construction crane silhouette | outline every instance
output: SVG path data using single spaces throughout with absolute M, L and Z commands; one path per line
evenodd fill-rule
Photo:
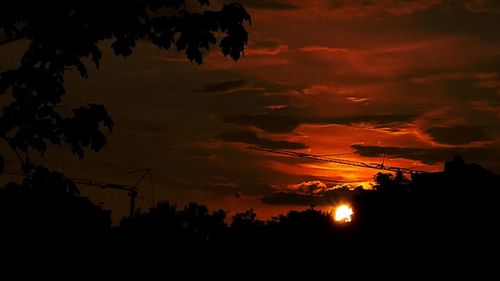
M 129 217 L 134 218 L 136 201 L 138 194 L 139 185 L 144 179 L 148 174 L 151 175 L 151 168 L 145 169 L 140 170 L 130 171 L 124 174 L 144 173 L 134 185 L 127 185 L 111 183 L 102 182 L 88 179 L 80 178 L 76 178 L 68 177 L 73 183 L 82 185 L 93 186 L 99 187 L 103 189 L 115 189 L 120 190 L 127 191 L 130 199 L 129 212 Z
M 149 173 L 151 177 L 151 169 L 149 168 L 145 169 L 131 171 L 124 173 L 125 175 L 137 173 L 143 173 L 137 182 L 133 185 L 128 185 L 112 183 L 103 182 L 84 178 L 68 177 L 67 178 L 76 184 L 81 185 L 100 187 L 102 189 L 116 189 L 118 190 L 127 191 L 130 199 L 129 212 L 129 217 L 132 218 L 134 217 L 135 211 L 136 200 L 138 196 L 139 185 Z M 5 175 L 6 174 L 17 176 L 25 176 L 24 174 L 16 172 L 4 171 Z M 154 201 L 154 192 L 153 195 L 153 203 Z
M 284 155 L 298 158 L 315 160 L 317 161 L 344 165 L 355 166 L 365 168 L 375 169 L 408 174 L 415 174 L 426 173 L 423 171 L 416 170 L 409 168 L 395 167 L 391 166 L 387 166 L 384 164 L 385 160 L 385 154 L 382 161 L 380 164 L 374 163 L 368 163 L 343 159 L 334 158 L 318 155 L 297 152 L 285 150 L 268 148 L 264 148 L 255 146 L 250 146 L 247 148 L 254 150 L 262 151 L 277 154 Z

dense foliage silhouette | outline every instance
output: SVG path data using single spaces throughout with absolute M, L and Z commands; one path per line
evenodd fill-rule
M 124 233 L 143 233 L 145 237 L 158 237 L 159 241 L 152 242 L 155 246 L 162 244 L 169 249 L 185 249 L 195 245 L 228 250 L 236 255 L 232 250 L 237 249 L 242 253 L 257 251 L 280 251 L 293 249 L 315 253 L 322 251 L 334 251 L 347 254 L 354 252 L 372 253 L 379 252 L 407 255 L 414 253 L 447 253 L 456 249 L 456 243 L 460 243 L 460 249 L 484 249 L 493 239 L 494 228 L 499 211 L 496 202 L 498 193 L 499 177 L 476 164 L 466 164 L 460 157 L 446 163 L 444 172 L 416 174 L 410 179 L 405 178 L 400 174 L 393 175 L 379 173 L 374 177 L 376 184 L 373 190 L 356 190 L 351 203 L 355 211 L 352 223 L 335 223 L 330 213 L 310 208 L 304 211 L 293 211 L 266 221 L 257 220 L 257 214 L 252 210 L 235 214 L 228 226 L 225 219 L 226 213 L 221 210 L 209 215 L 207 209 L 196 204 L 189 205 L 183 210 L 178 210 L 167 203 L 162 203 L 145 214 L 139 214 L 135 219 L 123 221 L 119 229 Z M 196 216 L 185 216 L 188 212 Z
M 126 265 L 132 258 L 136 269 L 158 269 L 190 275 L 223 276 L 224 268 L 247 274 L 271 272 L 288 275 L 305 270 L 310 274 L 357 268 L 367 264 L 381 272 L 399 272 L 396 270 L 411 270 L 406 273 L 443 272 L 450 273 L 447 264 L 455 267 L 461 263 L 474 270 L 477 263 L 489 269 L 488 258 L 498 241 L 497 219 L 499 214 L 497 201 L 500 178 L 478 165 L 465 163 L 459 156 L 447 163 L 443 172 L 412 175 L 411 180 L 398 175 L 378 174 L 374 177 L 376 184 L 373 190 L 355 190 L 350 203 L 355 212 L 351 223 L 335 222 L 330 211 L 325 212 L 312 207 L 302 211 L 292 211 L 265 221 L 257 219 L 257 215 L 253 210 L 237 213 L 228 220 L 228 212 L 221 210 L 210 212 L 207 207 L 196 203 L 191 203 L 182 208 L 168 202 L 161 202 L 146 212 L 138 211 L 134 218 L 124 218 L 118 226 L 110 227 L 109 214 L 76 195 L 74 187 L 61 175 L 36 166 L 36 184 L 26 180 L 21 186 L 8 186 L 0 191 L 0 219 L 3 241 L 9 241 L 4 251 L 15 244 L 14 253 L 23 248 L 23 253 L 34 252 L 38 254 L 62 248 L 59 257 L 93 255 L 92 261 L 96 265 L 107 264 L 111 261 Z M 5 240 L 5 233 L 13 234 Z
M 4 107 L 0 122 L 0 137 L 16 152 L 23 163 L 30 162 L 29 151 L 36 151 L 44 154 L 48 144 L 54 145 L 67 144 L 76 155 L 83 159 L 85 147 L 98 151 L 107 143 L 101 128 L 104 127 L 111 131 L 113 123 L 105 108 L 99 105 L 89 104 L 73 111 L 73 116 L 64 116 L 57 110 L 62 97 L 66 92 L 64 86 L 64 73 L 69 70 L 77 70 L 83 78 L 88 78 L 88 71 L 83 59 L 90 57 L 95 66 L 99 68 L 102 55 L 100 41 L 112 40 L 111 47 L 116 55 L 130 56 L 139 40 L 147 40 L 161 48 L 168 49 L 174 47 L 179 51 L 184 51 L 188 59 L 197 63 L 203 63 L 202 49 L 208 49 L 216 43 L 216 33 L 221 32 L 225 34 L 220 43 L 222 53 L 238 61 L 249 39 L 244 27 L 244 22 L 250 22 L 250 16 L 240 4 L 227 4 L 219 11 L 206 10 L 199 12 L 189 11 L 183 1 L 151 1 L 145 0 L 123 1 L 70 1 L 66 3 L 25 0 L 22 1 L 3 1 L 0 5 L 0 30 L 5 38 L 0 44 L 4 44 L 21 39 L 30 41 L 29 46 L 21 60 L 19 68 L 5 71 L 0 74 L 0 95 L 11 94 L 11 103 Z M 210 5 L 208 0 L 199 0 L 200 5 Z
M 203 60 L 202 49 L 208 49 L 217 43 L 217 36 L 221 37 L 219 46 L 223 54 L 236 60 L 240 58 L 248 42 L 248 35 L 244 27 L 245 23 L 250 23 L 250 16 L 241 4 L 224 4 L 220 10 L 208 10 L 210 0 L 199 0 L 197 7 L 182 0 L 80 1 L 40 1 L 28 0 L 0 2 L 0 46 L 19 40 L 29 41 L 29 45 L 21 59 L 19 67 L 0 73 L 0 95 L 8 96 L 8 102 L 3 108 L 0 118 L 0 137 L 17 156 L 25 179 L 21 185 L 11 184 L 2 191 L 2 217 L 2 222 L 12 227 L 13 223 L 22 222 L 29 225 L 39 221 L 40 225 L 52 220 L 62 225 L 85 225 L 76 217 L 89 215 L 90 208 L 96 209 L 94 219 L 88 219 L 88 223 L 109 225 L 109 219 L 86 199 L 77 197 L 76 188 L 61 173 L 55 173 L 34 164 L 30 155 L 36 153 L 44 155 L 49 145 L 67 145 L 73 153 L 82 159 L 87 148 L 98 152 L 106 143 L 106 131 L 111 132 L 114 124 L 105 107 L 91 103 L 72 110 L 72 114 L 66 115 L 59 110 L 62 97 L 66 94 L 64 84 L 65 72 L 77 70 L 82 78 L 88 78 L 86 59 L 90 58 L 95 67 L 99 68 L 102 56 L 101 49 L 105 40 L 110 41 L 114 54 L 125 57 L 131 55 L 139 40 L 147 41 L 163 49 L 174 49 L 184 53 L 189 60 L 201 64 Z M 0 154 L 0 175 L 4 167 L 4 159 Z M 70 185 L 72 190 L 62 190 Z M 70 212 L 64 208 L 76 208 Z M 32 199 L 23 202 L 23 197 Z
M 3 230 L 22 231 L 29 229 L 39 229 L 59 231 L 63 228 L 84 231 L 97 231 L 103 233 L 102 239 L 110 239 L 118 241 L 142 241 L 135 246 L 141 247 L 145 242 L 153 248 L 177 249 L 217 247 L 231 249 L 268 249 L 274 247 L 288 247 L 317 249 L 328 247 L 337 249 L 362 248 L 366 249 L 379 247 L 396 250 L 446 249 L 458 239 L 463 246 L 483 244 L 497 232 L 495 223 L 499 213 L 497 201 L 499 181 L 498 176 L 476 164 L 468 164 L 458 155 L 453 161 L 446 162 L 444 172 L 416 174 L 409 180 L 401 175 L 377 174 L 374 178 L 376 184 L 373 190 L 355 190 L 351 204 L 355 211 L 352 223 L 338 223 L 333 220 L 332 213 L 317 210 L 312 207 L 303 211 L 293 211 L 265 221 L 257 220 L 257 214 L 252 210 L 234 214 L 229 221 L 225 210 L 210 212 L 206 206 L 191 202 L 182 209 L 168 202 L 161 202 L 146 212 L 137 212 L 134 218 L 124 218 L 119 226 L 111 227 L 110 214 L 80 197 L 74 184 L 63 175 L 35 165 L 33 175 L 25 179 L 21 185 L 11 184 L 0 190 L 0 223 Z

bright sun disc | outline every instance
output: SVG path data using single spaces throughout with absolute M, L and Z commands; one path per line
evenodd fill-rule
M 351 207 L 348 205 L 343 204 L 336 207 L 334 215 L 334 220 L 338 222 L 351 222 L 352 220 L 353 211 Z

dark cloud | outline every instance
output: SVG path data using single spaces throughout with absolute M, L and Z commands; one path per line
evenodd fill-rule
M 225 93 L 229 92 L 233 90 L 236 90 L 247 84 L 248 84 L 248 82 L 244 80 L 233 80 L 229 81 L 225 81 L 216 83 L 209 84 L 204 87 L 200 89 L 194 90 L 198 92 L 209 93 Z
M 475 127 L 461 126 L 457 126 L 455 127 L 432 127 L 426 130 L 426 133 L 430 135 L 434 140 L 440 143 L 454 145 L 462 145 L 467 144 L 478 141 L 483 141 L 492 140 L 487 135 L 482 128 Z
M 262 203 L 270 205 L 299 205 L 303 206 L 318 205 L 326 205 L 327 203 L 324 197 L 314 195 L 310 195 L 302 194 L 291 192 L 279 192 L 262 198 Z
M 305 194 L 299 191 L 277 192 L 271 195 L 266 196 L 261 199 L 262 203 L 270 205 L 295 205 L 306 206 L 315 205 L 319 206 L 330 205 L 343 201 L 348 201 L 355 193 L 355 191 L 351 191 L 348 187 L 343 187 L 341 188 L 332 189 L 318 193 L 310 194 Z
M 287 1 L 267 0 L 247 0 L 245 1 L 241 1 L 244 6 L 247 7 L 256 9 L 275 10 L 293 10 L 298 9 L 298 6 L 288 3 L 285 2 Z
M 385 154 L 387 157 L 408 159 L 420 161 L 425 164 L 432 164 L 443 163 L 444 161 L 451 160 L 454 155 L 459 154 L 465 156 L 470 161 L 478 161 L 483 164 L 491 164 L 492 166 L 496 165 L 497 160 L 500 155 L 500 151 L 493 148 L 420 148 L 406 147 L 388 147 L 374 146 L 352 145 L 351 147 L 356 150 L 359 155 L 365 157 L 381 157 Z
M 275 115 L 261 114 L 259 115 L 229 115 L 223 116 L 222 120 L 225 122 L 240 125 L 256 127 L 270 133 L 288 133 L 292 132 L 301 124 L 314 124 L 327 125 L 334 124 L 343 125 L 366 124 L 371 124 L 378 128 L 392 127 L 396 128 L 412 122 L 417 117 L 414 115 L 400 115 L 396 114 L 392 115 L 366 115 L 332 118 L 309 118 L 305 117 L 301 119 L 282 115 Z
M 479 38 L 485 42 L 498 44 L 500 37 L 500 22 L 498 1 L 433 1 L 399 1 L 395 0 L 385 1 L 343 0 L 329 0 L 328 8 L 335 10 L 347 9 L 346 14 L 353 14 L 359 16 L 350 18 L 349 24 L 355 30 L 375 34 L 379 37 L 388 34 L 399 34 L 403 31 L 430 36 L 448 36 L 452 35 L 465 36 L 472 38 Z M 377 16 L 377 20 L 372 19 Z
M 264 48 L 275 48 L 279 47 L 283 43 L 279 41 L 270 39 L 259 39 L 257 38 L 249 42 L 249 48 L 255 48 L 253 47 Z
M 203 158 L 208 159 L 210 158 L 214 155 L 212 151 L 204 149 L 193 147 L 179 147 L 175 149 L 178 153 L 190 158 Z
M 239 125 L 256 127 L 270 133 L 289 133 L 296 129 L 300 125 L 300 121 L 292 117 L 286 116 L 276 115 L 260 114 L 258 115 L 229 115 L 223 116 L 222 120 L 225 122 Z
M 441 162 L 447 159 L 452 159 L 450 158 L 454 155 L 453 151 L 440 149 L 428 148 L 416 148 L 394 147 L 368 146 L 360 145 L 354 145 L 350 146 L 361 156 L 366 157 L 382 157 L 384 154 L 389 157 L 403 158 L 422 161 L 424 163 L 429 164 L 433 164 Z
M 363 115 L 346 117 L 336 118 L 313 119 L 306 121 L 306 123 L 317 124 L 324 124 L 326 125 L 331 124 L 346 125 L 365 124 L 369 124 L 373 125 L 377 128 L 385 128 L 389 127 L 397 128 L 405 125 L 414 121 L 417 116 L 415 115 L 386 114 L 384 115 Z
M 239 191 L 242 195 L 251 196 L 258 196 L 267 195 L 271 194 L 276 191 L 271 185 L 264 183 L 247 183 L 249 184 L 242 185 L 240 186 Z
M 351 8 L 374 8 L 378 10 L 400 14 L 404 14 L 406 15 L 412 12 L 435 10 L 442 11 L 464 11 L 472 13 L 479 13 L 483 14 L 488 13 L 498 13 L 500 9 L 500 5 L 495 1 L 470 1 L 466 0 L 452 1 L 444 0 L 440 1 L 430 0 L 410 1 L 392 0 L 381 1 L 369 0 L 328 0 L 327 2 L 330 8 L 335 9 L 340 9 L 348 7 Z
M 228 142 L 235 142 L 248 144 L 257 145 L 264 148 L 283 149 L 304 149 L 308 147 L 305 144 L 293 142 L 286 141 L 280 140 L 282 141 L 277 141 L 265 138 L 259 137 L 255 132 L 249 131 L 237 131 L 233 132 L 228 132 L 220 134 L 215 138 Z
M 239 197 L 244 196 L 268 196 L 276 191 L 271 185 L 264 183 L 238 183 L 216 182 L 209 182 L 204 185 L 200 185 L 200 190 L 206 193 L 209 193 L 217 195 L 227 195 Z
M 373 1 L 369 0 L 329 0 L 328 2 L 330 7 L 336 9 L 338 9 L 350 6 L 369 6 L 373 5 Z
M 469 4 L 469 8 L 472 10 L 485 11 L 494 11 L 499 12 L 500 10 L 500 3 L 499 1 L 491 0 L 489 1 L 476 1 Z
M 461 79 L 442 79 L 430 80 L 423 83 L 410 84 L 407 89 L 410 94 L 425 93 L 430 96 L 448 98 L 455 100 L 466 101 L 480 101 L 499 102 L 500 98 L 497 94 L 497 87 L 481 87 L 478 80 L 471 78 L 465 78 Z
M 500 30 L 497 28 L 499 23 L 498 10 L 495 11 L 494 7 L 490 7 L 486 6 L 473 8 L 468 7 L 460 5 L 437 5 L 414 15 L 414 17 L 407 19 L 415 21 L 412 23 L 408 22 L 409 25 L 417 25 L 432 33 L 462 34 L 469 34 L 476 37 L 480 37 L 491 41 L 498 42 L 498 37 L 500 34 Z
M 396 114 L 390 115 L 389 113 L 385 115 L 367 115 L 338 118 L 332 119 L 328 122 L 338 124 L 345 124 L 368 123 L 381 124 L 400 123 L 405 123 L 413 121 L 417 117 L 414 115 L 400 115 Z

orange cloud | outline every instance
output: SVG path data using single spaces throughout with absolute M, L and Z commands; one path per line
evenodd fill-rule
M 305 46 L 307 47 L 302 47 L 298 48 L 299 51 L 304 52 L 318 52 L 331 53 L 346 52 L 349 50 L 345 48 L 339 48 L 323 46 Z
M 353 97 L 347 97 L 347 101 L 348 100 L 355 103 L 362 103 L 371 101 L 373 100 L 369 98 Z
M 251 47 L 245 51 L 244 55 L 247 56 L 275 56 L 288 52 L 289 48 L 289 46 L 282 44 L 272 48 L 259 48 Z

